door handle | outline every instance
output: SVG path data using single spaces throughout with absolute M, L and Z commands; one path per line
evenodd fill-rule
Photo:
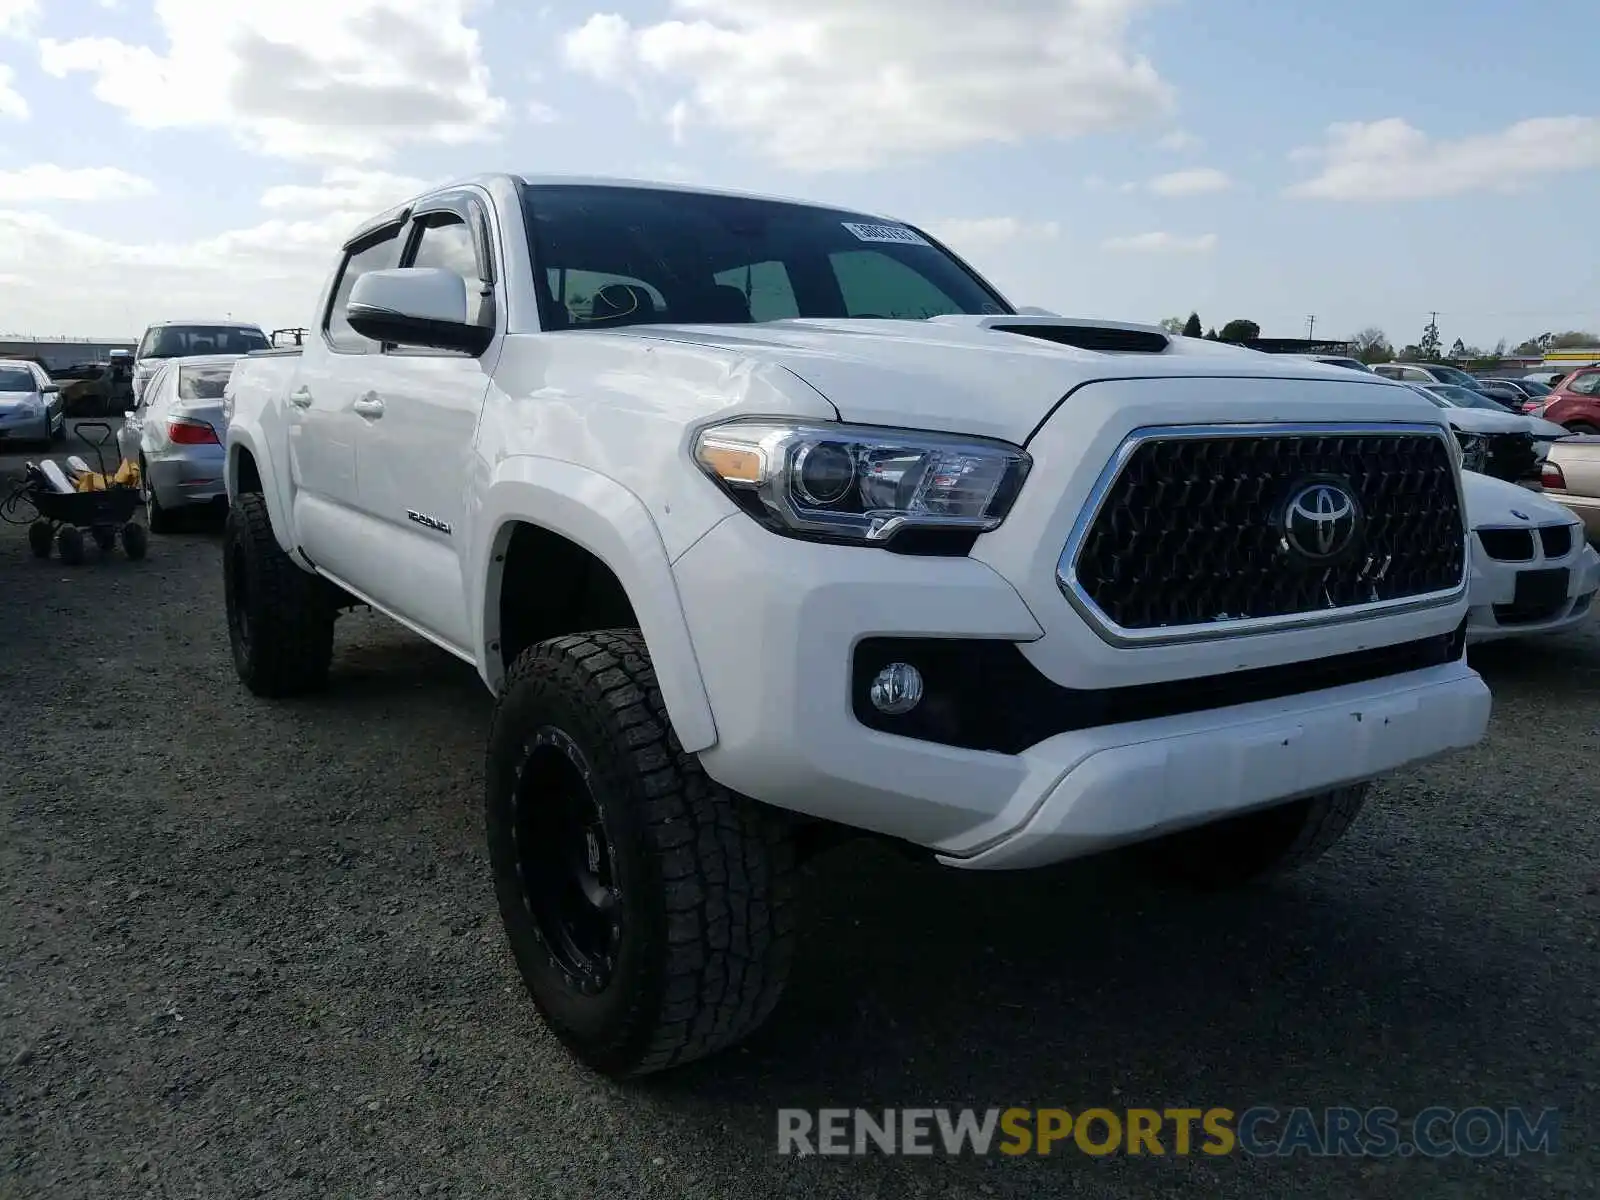
M 306 387 L 300 386 L 289 397 L 291 404 L 300 408 L 308 408 L 312 404 L 313 398 L 311 393 Z
M 386 409 L 383 402 L 375 393 L 369 392 L 359 398 L 353 403 L 352 408 L 359 415 L 372 419 L 380 418 Z

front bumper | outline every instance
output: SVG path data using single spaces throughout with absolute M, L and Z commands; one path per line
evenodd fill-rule
M 11 414 L 0 416 L 0 444 L 11 442 L 47 442 L 64 420 L 59 410 L 42 410 L 36 415 Z
M 1490 557 L 1478 535 L 1474 533 L 1467 635 L 1469 645 L 1512 637 L 1562 633 L 1582 625 L 1593 617 L 1595 592 L 1600 588 L 1600 554 L 1584 541 L 1581 527 L 1576 527 L 1569 553 L 1553 558 L 1545 558 L 1535 538 L 1532 559 L 1507 562 Z M 1527 572 L 1561 570 L 1568 572 L 1563 596 L 1519 603 L 1517 578 Z
M 710 776 L 732 790 L 788 810 L 895 837 L 933 850 L 949 865 L 980 868 L 1029 867 L 1080 856 L 1237 812 L 1371 778 L 1480 740 L 1489 716 L 1489 692 L 1459 653 L 1460 605 L 1363 626 L 1217 641 L 1202 653 L 1145 648 L 1114 651 L 1079 624 L 1064 629 L 1056 612 L 1049 635 L 1010 582 L 977 558 L 926 558 L 779 538 L 739 513 L 726 519 L 676 560 L 674 573 L 718 731 L 718 743 L 700 756 Z M 856 655 L 893 637 L 1004 645 L 1042 680 L 1038 696 L 1084 696 L 1097 705 L 1109 680 L 1120 694 L 1139 691 L 1144 707 L 1119 707 L 1088 722 L 1057 715 L 1053 731 L 1029 719 L 1035 693 L 999 685 L 985 695 L 998 715 L 987 735 L 908 736 L 868 726 L 860 715 Z M 1366 664 L 1367 676 L 1319 687 L 1319 655 L 1381 656 L 1388 645 L 1396 654 L 1389 666 Z M 1278 673 L 1269 698 L 1252 699 L 1228 683 L 1246 669 Z M 1399 647 L 1437 642 L 1434 665 L 1409 670 Z M 1222 702 L 1195 700 L 1192 677 L 1204 671 Z M 1012 726 L 1030 728 L 1021 747 L 998 742 Z M 1064 678 L 1051 664 L 1076 662 L 1082 675 Z

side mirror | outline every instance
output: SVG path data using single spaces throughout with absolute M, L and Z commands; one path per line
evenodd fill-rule
M 41 386 L 41 394 L 55 394 L 60 392 L 60 385 L 52 381 Z
M 454 272 L 436 268 L 402 268 L 366 272 L 355 281 L 344 312 L 351 328 L 363 336 L 379 342 L 481 354 L 493 339 L 493 330 L 470 323 L 468 316 L 467 282 Z

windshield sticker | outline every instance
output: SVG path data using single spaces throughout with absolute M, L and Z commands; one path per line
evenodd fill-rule
M 844 222 L 842 226 L 862 242 L 895 243 L 923 246 L 928 246 L 930 242 L 906 226 Z

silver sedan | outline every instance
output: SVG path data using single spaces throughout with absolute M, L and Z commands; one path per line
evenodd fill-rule
M 223 392 L 239 355 L 214 355 L 168 359 L 150 378 L 135 409 L 127 414 L 118 438 L 123 458 L 138 463 L 148 526 L 152 532 L 169 532 L 179 511 L 225 501 L 224 467 L 226 422 L 222 407 Z
M 0 360 L 0 444 L 25 441 L 38 442 L 60 441 L 66 437 L 66 421 L 59 388 L 37 364 L 26 360 Z

